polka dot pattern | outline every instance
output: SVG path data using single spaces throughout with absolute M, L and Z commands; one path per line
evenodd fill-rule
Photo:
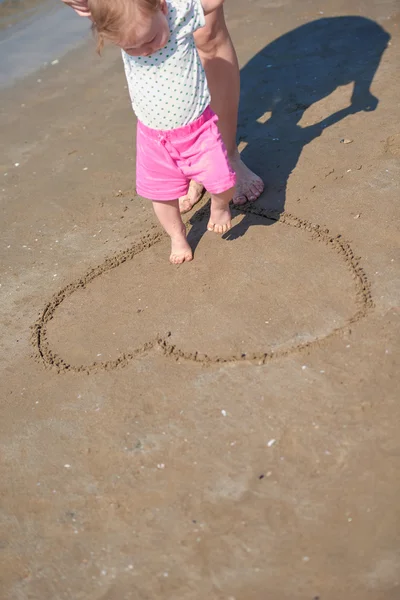
M 122 51 L 127 81 L 133 109 L 140 121 L 147 126 L 154 129 L 169 130 L 184 126 L 196 120 L 210 103 L 210 96 L 204 71 L 194 42 L 193 33 L 206 23 L 200 0 L 167 0 L 168 12 L 167 17 L 170 30 L 170 39 L 165 47 L 149 56 L 133 57 Z

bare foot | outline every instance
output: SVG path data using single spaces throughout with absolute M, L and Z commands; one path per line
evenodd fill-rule
M 212 195 L 210 213 L 210 218 L 207 226 L 207 230 L 220 234 L 224 234 L 231 229 L 231 215 L 229 207 L 229 202 L 233 192 L 233 189 L 218 195 Z
M 264 184 L 260 177 L 254 173 L 245 165 L 241 159 L 239 152 L 237 152 L 234 157 L 230 157 L 230 163 L 237 176 L 236 190 L 233 199 L 233 203 L 239 205 L 244 204 L 248 201 L 253 202 L 260 196 L 264 189 Z
M 173 237 L 171 237 L 171 253 L 169 261 L 173 264 L 180 264 L 193 260 L 193 255 L 192 250 L 186 238 L 186 230 L 184 226 L 181 234 Z
M 203 193 L 203 188 L 202 184 L 196 182 L 193 179 L 190 183 L 188 193 L 180 198 L 179 199 L 179 203 L 180 213 L 183 214 L 189 212 L 198 201 L 200 200 Z

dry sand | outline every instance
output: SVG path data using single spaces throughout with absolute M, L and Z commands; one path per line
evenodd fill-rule
M 400 18 L 395 1 L 333 2 L 227 2 L 228 21 L 241 61 L 243 89 L 239 131 L 244 159 L 266 179 L 269 187 L 257 203 L 235 214 L 235 226 L 227 240 L 205 233 L 207 202 L 187 216 L 196 260 L 177 268 L 168 263 L 168 243 L 153 219 L 151 206 L 134 192 L 134 126 L 119 54 L 111 48 L 100 60 L 89 43 L 72 51 L 58 62 L 2 91 L 0 107 L 1 282 L 1 429 L 0 570 L 1 600 L 204 600 L 396 600 L 400 599 L 399 272 L 399 217 L 400 129 L 398 89 Z

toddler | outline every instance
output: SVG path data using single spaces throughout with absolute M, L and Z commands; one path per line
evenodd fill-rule
M 178 198 L 186 194 L 191 178 L 203 185 L 211 195 L 210 218 L 207 229 L 223 235 L 231 226 L 229 203 L 233 195 L 236 177 L 228 161 L 227 153 L 217 126 L 217 118 L 210 107 L 210 96 L 204 71 L 194 43 L 193 33 L 205 23 L 204 15 L 217 7 L 223 0 L 89 0 L 88 4 L 100 49 L 105 38 L 121 47 L 132 105 L 138 119 L 137 136 L 136 188 L 140 195 L 151 200 L 157 217 L 171 239 L 170 262 L 177 264 L 192 260 L 192 251 L 186 239 L 186 229 L 181 219 Z

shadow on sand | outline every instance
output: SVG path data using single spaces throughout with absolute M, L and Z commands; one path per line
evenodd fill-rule
M 377 23 L 366 18 L 354 16 L 321 18 L 306 24 L 278 38 L 269 44 L 248 62 L 241 71 L 241 91 L 238 126 L 238 138 L 248 144 L 241 154 L 246 164 L 261 176 L 266 183 L 266 190 L 258 202 L 261 207 L 278 216 L 284 210 L 287 184 L 290 175 L 295 168 L 304 147 L 318 137 L 327 128 L 337 123 L 349 115 L 363 111 L 368 112 L 376 109 L 379 100 L 370 91 L 372 82 L 390 38 L 389 34 Z M 350 105 L 328 116 L 318 123 L 303 127 L 299 125 L 305 111 L 312 105 L 333 93 L 337 87 L 354 83 Z M 191 220 L 193 226 L 190 233 L 191 244 L 196 245 L 205 231 L 206 222 L 202 208 Z M 247 216 L 225 236 L 229 239 L 234 239 L 244 234 L 255 217 Z M 266 225 L 273 224 L 275 220 L 262 219 Z

